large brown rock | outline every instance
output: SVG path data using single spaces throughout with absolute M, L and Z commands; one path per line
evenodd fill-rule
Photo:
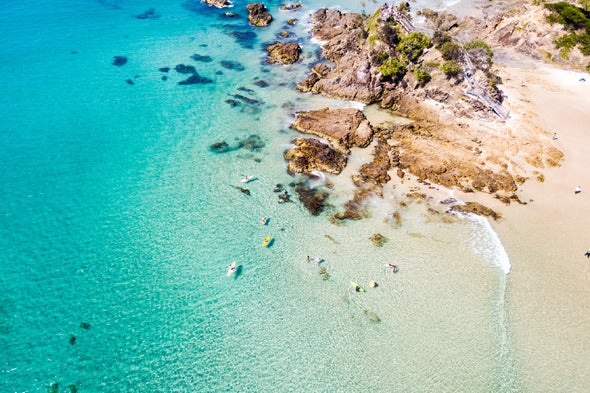
M 291 161 L 288 164 L 288 170 L 293 173 L 303 173 L 308 174 L 314 171 L 321 171 L 334 174 L 338 174 L 345 168 L 347 161 L 347 156 L 331 148 L 330 146 L 312 138 L 297 138 L 292 141 L 297 146 L 284 153 L 284 158 Z
M 272 22 L 273 18 L 271 14 L 266 11 L 266 7 L 261 3 L 248 3 L 247 8 L 249 14 L 248 18 L 249 22 L 256 26 L 262 27 L 267 26 Z
M 329 140 L 336 149 L 344 154 L 348 154 L 351 146 L 366 147 L 371 142 L 373 135 L 373 131 L 368 121 L 360 110 L 354 108 L 338 109 L 332 109 L 325 108 L 318 110 L 314 110 L 300 113 L 295 123 L 290 127 L 304 133 L 316 135 Z
M 266 50 L 270 56 L 269 63 L 273 63 L 292 64 L 299 60 L 299 56 L 301 52 L 301 49 L 298 43 L 294 42 L 290 43 L 282 43 L 277 41 L 266 48 Z

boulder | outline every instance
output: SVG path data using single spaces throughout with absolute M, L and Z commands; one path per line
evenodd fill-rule
M 321 142 L 313 138 L 296 138 L 291 142 L 297 146 L 284 153 L 284 158 L 290 161 L 288 165 L 288 170 L 292 173 L 303 173 L 308 174 L 314 171 L 320 171 L 335 174 L 339 174 L 345 168 L 347 161 L 346 155 L 333 149 L 328 145 Z
M 262 27 L 267 26 L 272 22 L 273 18 L 271 14 L 266 11 L 266 7 L 261 3 L 248 3 L 247 8 L 249 14 L 248 18 L 249 22 L 256 26 Z
M 366 147 L 371 141 L 373 136 L 373 132 L 368 121 L 360 110 L 354 108 L 338 109 L 323 108 L 325 109 L 315 110 L 300 113 L 295 123 L 290 127 L 304 133 L 316 135 L 330 141 L 336 150 L 344 154 L 348 154 L 351 146 Z
M 292 64 L 299 60 L 299 54 L 301 53 L 301 49 L 298 43 L 294 42 L 290 43 L 281 43 L 277 41 L 266 48 L 270 58 L 268 62 L 273 64 L 278 62 L 284 64 Z

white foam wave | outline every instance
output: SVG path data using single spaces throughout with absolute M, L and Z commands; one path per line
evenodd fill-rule
M 489 263 L 499 267 L 505 274 L 509 274 L 511 270 L 511 265 L 509 257 L 503 246 L 501 241 L 489 222 L 486 218 L 478 215 L 468 213 L 468 214 L 460 215 L 470 220 L 475 226 L 471 240 L 471 244 L 474 252 L 485 259 Z

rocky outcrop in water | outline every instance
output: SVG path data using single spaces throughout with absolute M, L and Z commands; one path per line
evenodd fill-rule
M 298 43 L 294 42 L 290 43 L 282 43 L 277 41 L 265 48 L 270 57 L 267 61 L 270 63 L 293 64 L 299 60 L 299 56 L 301 52 L 301 48 Z
M 312 138 L 296 138 L 291 142 L 297 146 L 290 149 L 284 154 L 284 158 L 289 161 L 288 166 L 288 170 L 292 173 L 303 173 L 308 174 L 314 171 L 320 171 L 334 174 L 338 174 L 346 167 L 347 156 L 331 148 L 330 146 Z
M 222 8 L 231 6 L 233 4 L 228 0 L 203 0 L 206 4 L 214 6 L 218 8 Z
M 362 111 L 353 108 L 341 109 L 323 109 L 299 113 L 296 122 L 290 127 L 303 133 L 312 134 L 329 140 L 336 150 L 340 151 L 344 154 L 348 154 L 351 146 L 366 147 L 371 142 L 373 135 L 373 131 L 368 121 Z
M 272 22 L 273 18 L 271 14 L 266 11 L 266 7 L 261 3 L 248 3 L 247 8 L 249 14 L 248 18 L 249 22 L 256 26 L 262 27 L 267 26 Z

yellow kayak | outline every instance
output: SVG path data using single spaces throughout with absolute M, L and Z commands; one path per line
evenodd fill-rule
M 263 247 L 267 246 L 269 244 L 270 240 L 270 236 L 267 236 L 262 244 Z
M 357 292 L 365 292 L 365 289 L 361 287 L 361 286 L 356 283 L 352 281 L 350 281 L 350 284 L 354 287 Z

